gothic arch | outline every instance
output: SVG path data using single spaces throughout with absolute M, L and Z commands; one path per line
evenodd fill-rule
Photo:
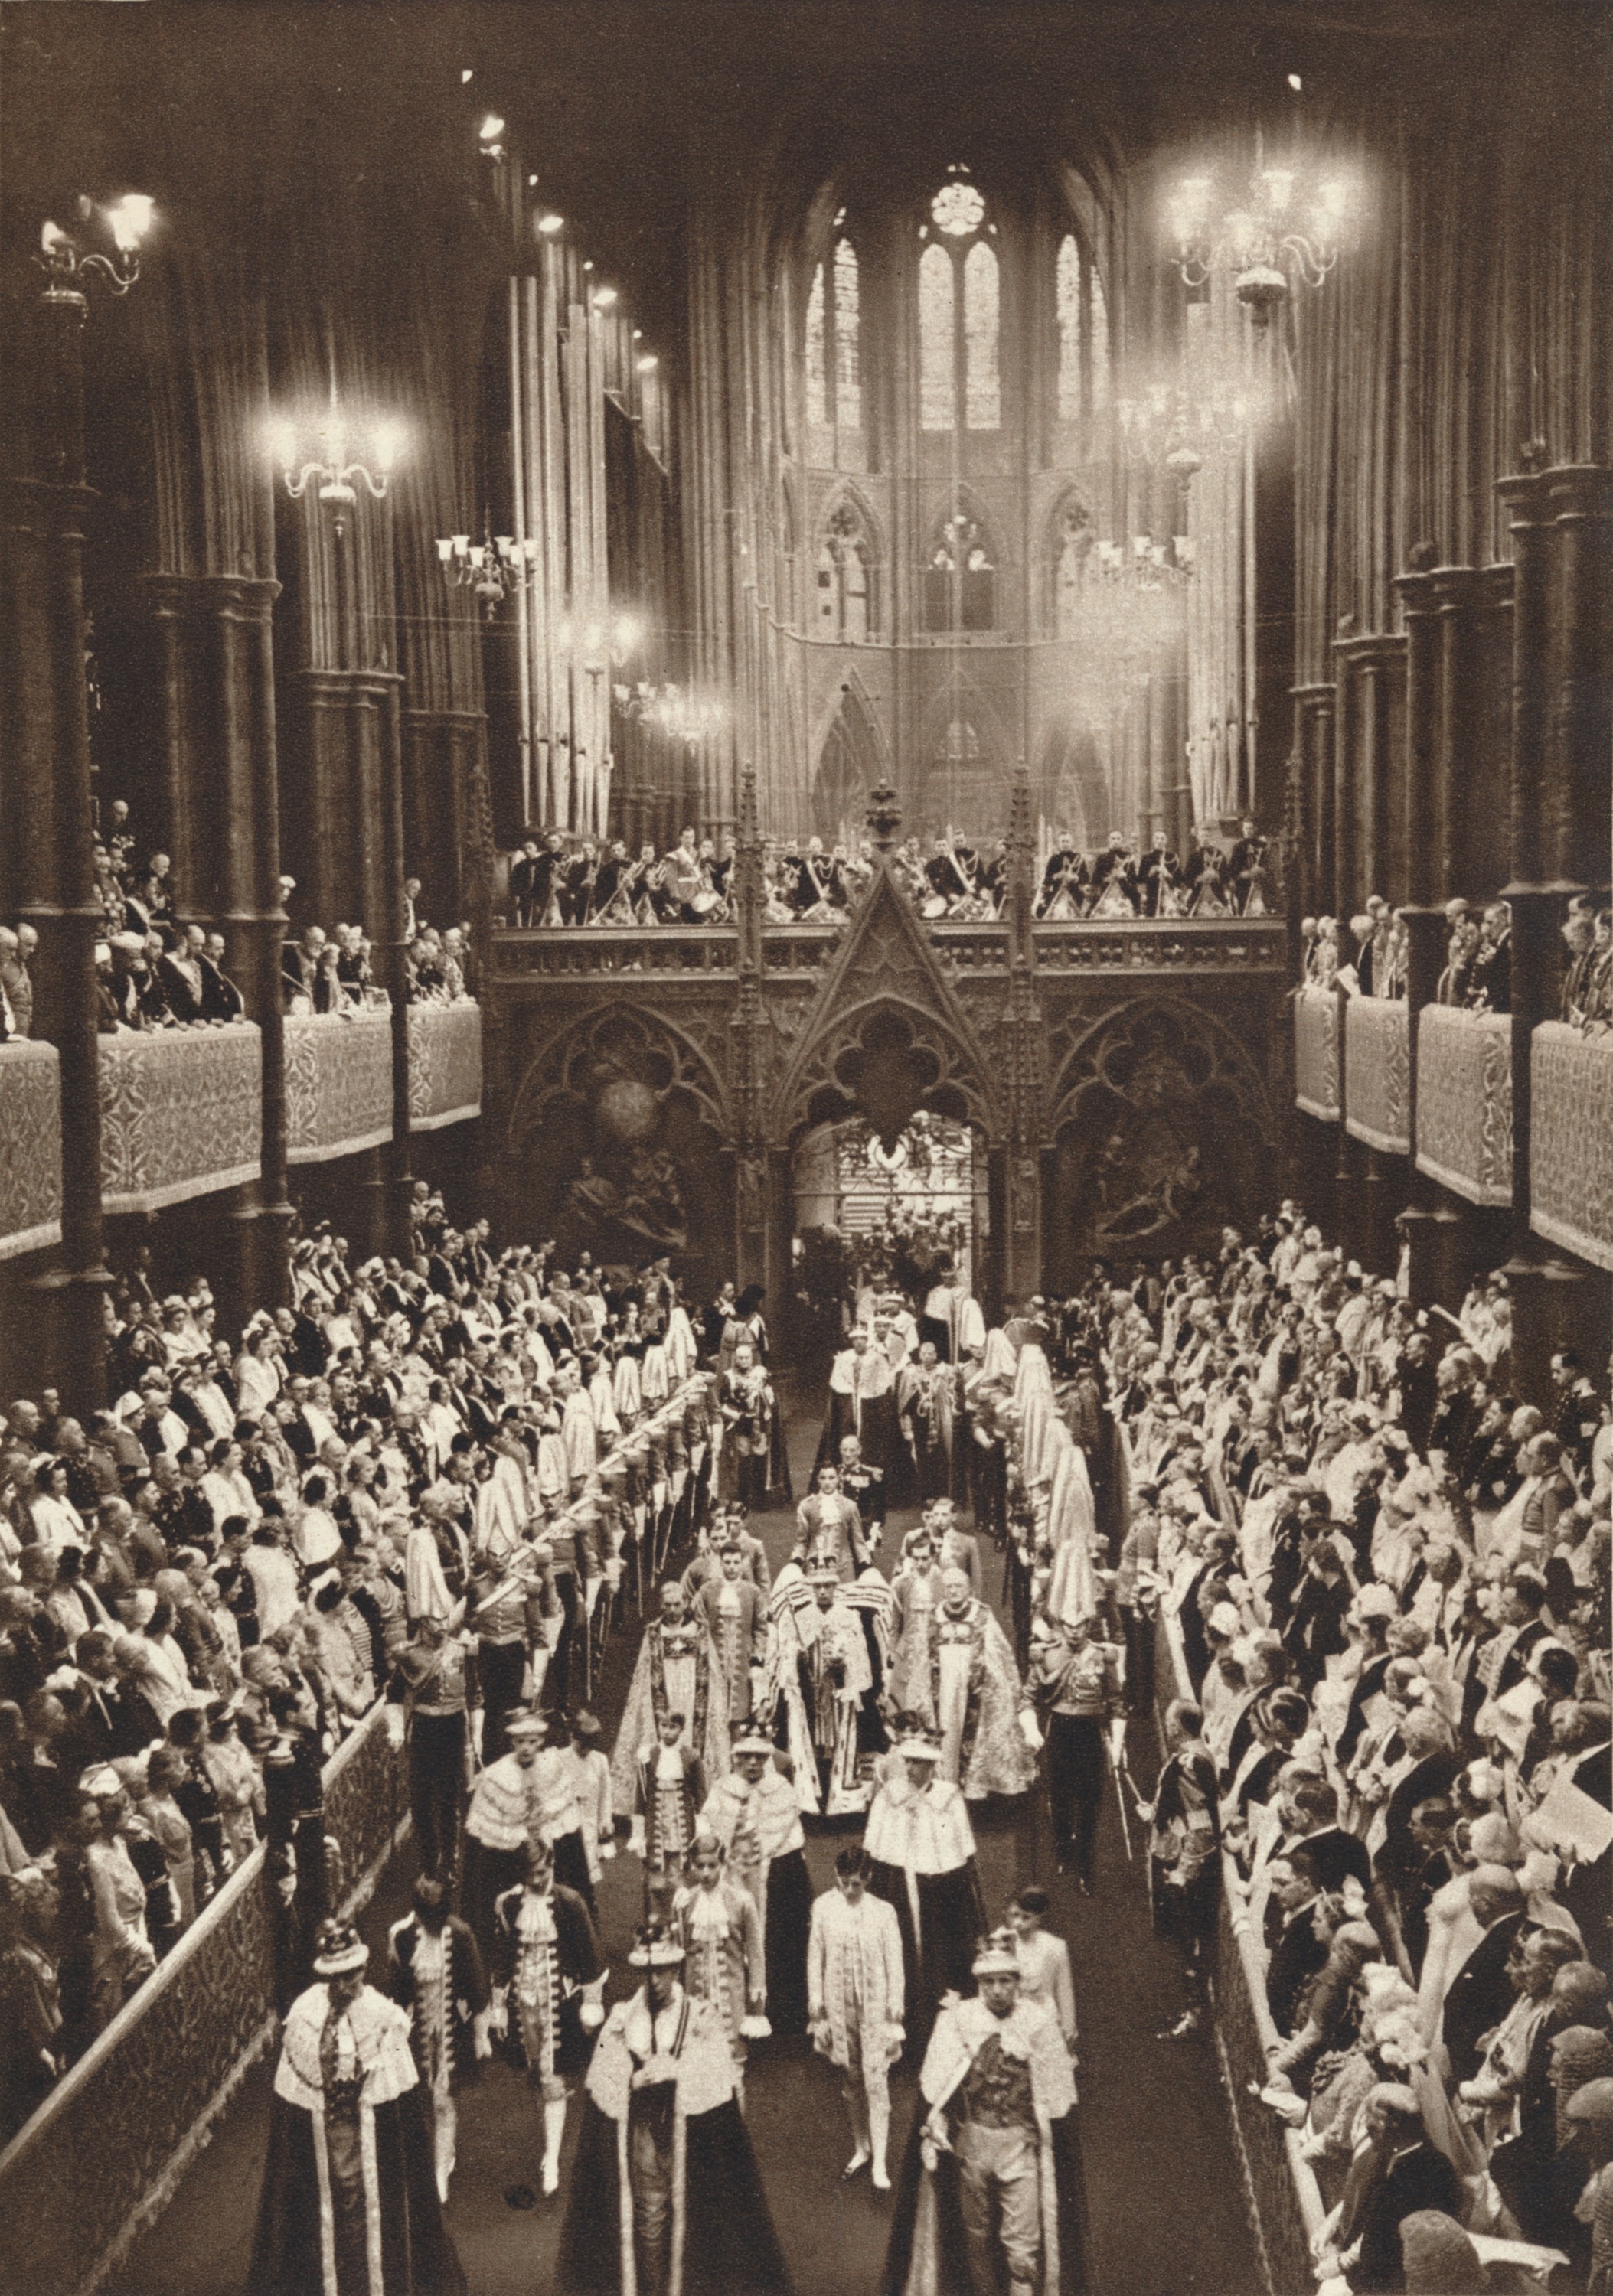
M 812 800 L 813 829 L 819 836 L 833 837 L 843 820 L 860 819 L 869 791 L 888 775 L 890 760 L 885 733 L 857 667 L 851 664 L 816 728 L 813 745 Z
M 731 1119 L 727 1088 L 709 1053 L 685 1030 L 662 1014 L 635 1004 L 613 1004 L 591 1008 L 558 1029 L 528 1062 L 513 1103 L 506 1144 L 512 1152 L 521 1153 L 541 1126 L 546 1107 L 560 1095 L 582 1093 L 588 1068 L 613 1067 L 623 1071 L 621 1080 L 640 1082 L 662 1096 L 678 1095 L 722 1139 L 729 1136 Z
M 920 751 L 914 762 L 915 827 L 938 832 L 948 819 L 979 838 L 1005 832 L 1013 758 L 1008 733 L 994 701 L 953 661 L 940 689 L 931 696 L 924 712 Z
M 1077 849 L 1089 851 L 1104 843 L 1111 823 L 1109 791 L 1091 729 L 1078 718 L 1062 711 L 1046 724 L 1036 752 L 1037 767 L 1032 803 L 1053 830 L 1066 830 Z
M 1095 1020 L 1074 1021 L 1054 1035 L 1049 1062 L 1049 1131 L 1056 1132 L 1077 1115 L 1082 1094 L 1110 1073 L 1115 1054 L 1125 1046 L 1145 1051 L 1144 1035 L 1152 1032 L 1156 1048 L 1171 1040 L 1197 1048 L 1199 1056 L 1193 1065 L 1205 1080 L 1236 1095 L 1241 1119 L 1253 1123 L 1263 1142 L 1276 1138 L 1276 1124 L 1265 1083 L 1247 1048 L 1225 1023 L 1199 1005 L 1171 996 L 1144 996 L 1108 1010 Z
M 698 1280 L 726 1265 L 733 1218 L 733 1168 L 720 1152 L 732 1139 L 727 1095 L 712 1055 L 684 1028 L 636 1004 L 596 1006 L 566 1024 L 530 1061 L 517 1092 L 504 1146 L 507 1190 L 531 1234 L 555 1236 L 564 1255 L 588 1249 L 601 1264 L 640 1265 L 648 1258 L 668 1253 Z
M 1263 1202 L 1274 1137 L 1271 1109 L 1254 1063 L 1231 1032 L 1205 1011 L 1172 997 L 1141 997 L 1084 1023 L 1074 1022 L 1055 1040 L 1049 1134 L 1054 1147 L 1053 1199 L 1044 1232 L 1049 1283 L 1065 1288 L 1078 1283 L 1094 1258 L 1156 1259 L 1213 1248 L 1224 1224 L 1245 1226 Z
M 877 521 L 865 496 L 853 484 L 842 479 L 834 488 L 820 521 L 813 559 L 813 612 L 808 635 L 841 643 L 869 643 L 877 639 L 883 619 L 882 549 Z
M 963 479 L 950 482 L 933 504 L 926 530 L 926 559 L 942 539 L 949 521 L 960 515 L 977 528 L 1000 575 L 1011 562 L 1004 554 L 1003 541 L 992 515 L 974 488 Z
M 1001 1137 L 1002 1116 L 990 1064 L 912 906 L 893 885 L 887 865 L 883 866 L 825 974 L 770 1099 L 768 1129 L 774 1140 L 792 1139 L 811 1122 L 836 1119 L 860 1108 L 889 1145 L 921 1106 L 975 1124 L 990 1142 Z

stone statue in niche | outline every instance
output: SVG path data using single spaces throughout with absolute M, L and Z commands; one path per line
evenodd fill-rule
M 662 1097 L 646 1082 L 607 1071 L 596 1071 L 587 1108 L 590 1141 L 565 1192 L 563 1226 L 577 1243 L 607 1258 L 645 1256 L 646 1247 L 654 1252 L 680 1252 L 687 1243 L 687 1219 L 676 1163 L 664 1141 Z
M 746 1154 L 738 1159 L 737 1174 L 739 1226 L 747 1233 L 759 1231 L 764 1224 L 766 1193 L 766 1168 L 764 1160 L 759 1154 Z
M 730 1273 L 736 1227 L 737 1168 L 721 1152 L 724 1123 L 716 1081 L 697 1044 L 653 1013 L 615 1004 L 590 1014 L 527 1072 L 510 1130 L 509 1193 L 529 1233 L 555 1236 L 563 1257 L 588 1250 L 599 1264 L 633 1267 L 665 1255 L 673 1259 L 682 1277 L 698 1290 Z
M 1130 1012 L 1090 1038 L 1061 1095 L 1057 1150 L 1055 1210 L 1047 1233 L 1050 1283 L 1074 1286 L 1091 1259 L 1173 1258 L 1210 1244 L 1222 1223 L 1245 1224 L 1257 1198 L 1268 1142 L 1263 1109 L 1239 1048 L 1230 1036 L 1182 1011 L 1159 1006 Z

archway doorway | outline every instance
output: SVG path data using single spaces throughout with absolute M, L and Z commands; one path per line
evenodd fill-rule
M 976 1127 L 959 1118 L 920 1108 L 887 1147 L 875 1126 L 860 1113 L 812 1124 L 796 1143 L 791 1166 L 793 1292 L 799 1311 L 799 1355 L 808 1364 L 824 1365 L 853 1322 L 867 1319 L 875 1296 L 899 1292 L 916 1322 L 928 1330 L 926 1312 L 951 1274 L 959 1296 L 982 1293 L 992 1241 L 987 1143 Z M 944 1324 L 944 1313 L 929 1319 Z

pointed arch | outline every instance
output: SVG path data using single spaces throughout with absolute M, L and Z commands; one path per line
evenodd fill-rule
M 1080 850 L 1091 851 L 1105 843 L 1110 825 L 1110 795 L 1094 735 L 1089 726 L 1061 713 L 1047 723 L 1037 748 L 1037 770 L 1033 800 L 1034 808 L 1055 831 L 1067 831 L 1071 842 Z
M 994 431 L 1001 427 L 1001 402 L 1000 365 L 1000 273 L 996 250 L 983 239 L 972 245 L 963 265 L 965 406 L 966 425 L 970 430 Z
M 950 823 L 978 837 L 1000 833 L 1006 827 L 1014 756 L 1005 726 L 994 703 L 975 681 L 954 668 L 930 700 L 924 714 L 918 791 L 925 828 L 933 835 Z
M 772 1096 L 769 1117 L 769 1136 L 782 1142 L 812 1120 L 860 1108 L 893 1136 L 920 1105 L 977 1125 L 989 1139 L 1000 1138 L 1002 1116 L 994 1072 L 911 901 L 894 885 L 888 859 L 881 861 L 875 879 L 825 972 Z
M 1049 1131 L 1055 1132 L 1079 1117 L 1082 1095 L 1100 1083 L 1114 1088 L 1125 1065 L 1140 1062 L 1156 1069 L 1163 1059 L 1183 1062 L 1195 1092 L 1223 1095 L 1229 1111 L 1269 1144 L 1278 1135 L 1267 1085 L 1247 1048 L 1227 1024 L 1202 1004 L 1168 995 L 1145 995 L 1114 1007 L 1055 1045 L 1049 1066 Z
M 1058 411 L 1059 422 L 1071 425 L 1080 422 L 1083 411 L 1082 369 L 1082 275 L 1080 247 L 1074 233 L 1066 233 L 1059 244 L 1055 266 L 1055 302 L 1058 340 Z
M 849 667 L 820 726 L 815 748 L 812 796 L 813 832 L 828 839 L 836 839 L 844 824 L 860 822 L 870 791 L 889 773 L 890 758 L 884 731 L 860 675 L 855 667 Z
M 829 421 L 829 391 L 826 284 L 826 266 L 820 262 L 814 269 L 806 306 L 804 354 L 806 417 L 809 425 L 826 428 Z
M 859 259 L 850 239 L 843 237 L 835 243 L 833 258 L 835 365 L 834 383 L 836 428 L 840 433 L 856 433 L 863 429 L 860 340 L 860 289 Z
M 946 249 L 937 242 L 926 247 L 919 258 L 918 283 L 920 382 L 920 427 L 926 432 L 951 432 L 957 425 L 954 345 L 956 283 L 953 261 Z

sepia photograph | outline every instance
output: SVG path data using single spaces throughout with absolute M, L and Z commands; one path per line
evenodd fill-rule
M 1613 6 L 1609 0 L 0 0 L 0 2296 L 1613 2296 Z

